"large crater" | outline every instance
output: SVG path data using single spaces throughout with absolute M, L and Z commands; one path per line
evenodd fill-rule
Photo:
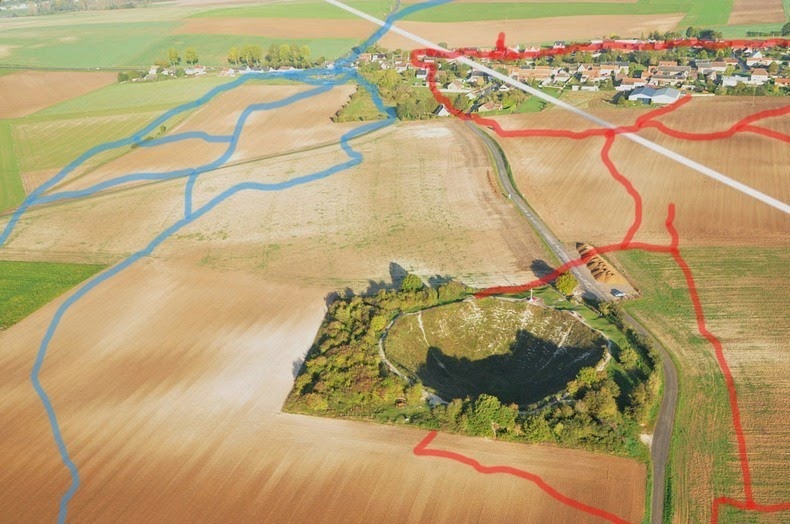
M 498 397 L 502 402 L 526 405 L 563 390 L 568 381 L 575 377 L 580 369 L 598 363 L 604 354 L 606 341 L 602 336 L 568 314 L 523 302 L 514 302 L 491 298 L 479 300 L 468 300 L 401 316 L 392 326 L 385 340 L 385 352 L 390 361 L 416 378 L 446 400 L 487 393 Z

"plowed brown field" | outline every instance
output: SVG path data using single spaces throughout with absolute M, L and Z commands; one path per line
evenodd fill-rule
M 734 0 L 730 14 L 728 24 L 732 25 L 739 24 L 753 24 L 782 23 L 786 21 L 785 13 L 782 0 Z
M 0 118 L 16 118 L 28 115 L 55 104 L 84 94 L 109 84 L 115 81 L 115 75 L 111 73 L 91 73 L 27 71 L 0 76 Z
M 470 46 L 493 46 L 499 33 L 505 31 L 507 43 L 539 43 L 554 39 L 571 40 L 582 40 L 616 33 L 622 36 L 635 36 L 655 30 L 666 31 L 674 29 L 683 17 L 683 13 L 663 15 L 606 15 L 553 17 L 536 19 L 524 19 L 508 20 L 505 24 L 502 20 L 447 23 L 401 21 L 395 25 L 434 42 L 446 42 L 451 48 Z M 391 31 L 381 39 L 381 46 L 391 49 L 411 49 L 422 46 Z
M 451 275 L 478 285 L 533 279 L 530 263 L 546 255 L 526 224 L 490 185 L 485 150 L 465 126 L 453 121 L 402 124 L 353 143 L 366 156 L 363 165 L 318 182 L 275 193 L 240 193 L 163 244 L 154 254 L 96 288 L 66 313 L 52 342 L 41 377 L 55 407 L 66 444 L 80 470 L 82 484 L 70 506 L 70 518 L 79 521 L 225 521 L 231 520 L 458 521 L 473 518 L 551 522 L 586 521 L 586 516 L 549 498 L 531 483 L 504 475 L 485 476 L 455 462 L 411 454 L 425 431 L 277 414 L 322 317 L 327 293 L 349 286 L 359 290 L 388 279 L 390 261 L 425 275 Z M 0 513 L 27 521 L 52 520 L 70 479 L 59 459 L 44 412 L 29 382 L 30 365 L 59 299 L 0 335 L 0 448 L 2 455 Z M 183 180 L 152 184 L 32 210 L 9 242 L 7 254 L 56 253 L 83 257 L 122 256 L 142 246 L 183 214 Z M 440 435 L 432 446 L 468 454 L 486 464 L 507 464 L 537 473 L 563 493 L 637 522 L 644 508 L 645 467 L 633 461 L 588 453 Z M 196 206 L 238 181 L 278 181 L 346 160 L 336 145 L 202 174 L 195 191 Z
M 773 242 L 787 243 L 790 219 L 781 212 L 621 137 L 617 139 L 610 155 L 614 164 L 633 184 L 643 198 L 645 219 L 636 240 L 668 243 L 664 222 L 669 202 L 677 205 L 676 225 L 685 244 L 718 245 L 757 245 Z M 522 193 L 561 238 L 566 241 L 588 241 L 598 245 L 621 241 L 634 217 L 633 201 L 622 186 L 614 180 L 600 160 L 603 138 L 576 140 L 560 138 L 514 138 L 501 140 Z M 644 130 L 642 136 L 781 200 L 790 201 L 790 184 L 784 167 L 790 163 L 790 153 L 784 143 L 749 133 L 711 142 L 691 142 L 664 136 L 653 130 Z M 717 97 L 694 100 L 674 113 L 660 119 L 667 125 L 691 132 L 703 132 L 725 129 L 748 114 L 783 105 L 784 99 L 756 98 L 752 107 L 752 98 Z M 506 128 L 565 128 L 578 130 L 590 127 L 589 123 L 557 109 L 537 114 L 502 117 L 501 121 Z M 616 124 L 632 123 L 644 109 L 593 110 L 598 115 Z M 768 119 L 764 124 L 785 133 L 790 132 L 790 118 Z

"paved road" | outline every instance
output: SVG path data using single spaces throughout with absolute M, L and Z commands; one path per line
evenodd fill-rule
M 623 310 L 620 311 L 623 319 L 648 340 L 652 342 L 653 347 L 657 348 L 661 356 L 664 378 L 664 390 L 651 446 L 651 454 L 653 474 L 653 484 L 651 504 L 651 524 L 663 524 L 663 518 L 666 478 L 666 466 L 668 460 L 678 394 L 678 376 L 674 363 L 666 350 L 640 323 Z
M 554 235 L 520 195 L 512 183 L 508 175 L 504 156 L 492 138 L 475 124 L 467 120 L 466 124 L 473 132 L 479 136 L 493 158 L 501 186 L 520 212 L 527 218 L 535 230 L 563 264 L 567 263 L 579 257 L 570 255 L 565 247 Z M 572 273 L 585 293 L 589 294 L 601 301 L 606 301 L 614 299 L 600 289 L 586 266 L 582 266 L 571 268 Z
M 662 524 L 666 481 L 666 471 L 678 392 L 678 380 L 676 368 L 669 355 L 660 343 L 638 322 L 623 310 L 621 317 L 639 333 L 651 341 L 658 350 L 661 356 L 664 378 L 664 392 L 653 436 L 651 451 L 653 474 L 653 484 L 651 502 L 651 523 Z M 535 230 L 539 234 L 561 262 L 566 263 L 572 259 L 561 242 L 556 238 L 516 190 L 507 173 L 506 160 L 503 154 L 492 138 L 475 124 L 467 120 L 466 125 L 477 134 L 491 154 L 501 185 L 519 210 L 529 221 Z M 600 300 L 613 300 L 612 296 L 607 296 L 598 286 L 586 266 L 570 269 L 583 289 Z

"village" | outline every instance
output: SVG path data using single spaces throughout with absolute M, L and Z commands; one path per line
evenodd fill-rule
M 514 46 L 493 54 L 494 48 L 464 48 L 459 53 L 478 56 L 478 61 L 513 79 L 558 96 L 567 91 L 600 92 L 608 103 L 623 106 L 646 104 L 671 104 L 687 93 L 693 96 L 737 95 L 756 96 L 778 96 L 790 94 L 790 55 L 782 40 L 754 40 L 727 47 L 724 42 L 686 41 L 675 46 L 650 39 L 601 39 L 582 44 L 567 44 L 561 41 L 542 47 Z M 453 104 L 467 112 L 507 113 L 540 111 L 544 105 L 523 92 L 481 71 L 472 69 L 455 58 L 441 58 L 399 49 L 392 51 L 377 46 L 366 50 L 357 50 L 350 65 L 381 89 L 385 99 L 397 107 L 399 118 L 411 120 L 450 115 L 447 107 L 433 103 L 427 89 L 429 82 L 429 68 L 435 69 L 435 86 L 453 100 Z M 227 67 L 208 67 L 197 63 L 197 53 L 192 49 L 186 66 L 182 68 L 173 60 L 152 65 L 147 72 L 119 73 L 119 81 L 152 81 L 178 77 L 191 77 L 209 74 L 227 77 L 264 72 L 282 73 L 311 67 L 333 69 L 336 62 L 322 58 L 309 61 L 309 48 L 284 45 L 274 46 L 265 52 L 258 45 L 230 49 Z M 486 59 L 486 53 L 498 57 Z M 360 119 L 354 115 L 347 119 Z

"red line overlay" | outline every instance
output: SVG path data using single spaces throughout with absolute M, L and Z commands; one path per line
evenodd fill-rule
M 525 137 L 560 138 L 578 140 L 599 136 L 605 139 L 600 156 L 609 173 L 625 190 L 634 201 L 634 219 L 620 243 L 594 248 L 585 257 L 570 261 L 541 278 L 521 285 L 492 287 L 481 291 L 474 296 L 478 298 L 499 294 L 521 292 L 547 284 L 570 269 L 581 265 L 594 255 L 633 249 L 670 254 L 684 275 L 695 315 L 698 331 L 713 347 L 718 365 L 725 379 L 737 442 L 745 497 L 745 502 L 726 497 L 718 497 L 713 499 L 711 522 L 717 523 L 721 504 L 744 510 L 766 513 L 790 510 L 790 501 L 770 505 L 758 504 L 754 499 L 745 435 L 743 430 L 735 383 L 720 341 L 708 330 L 701 302 L 692 272 L 679 250 L 679 234 L 674 226 L 675 206 L 670 203 L 665 224 L 671 240 L 669 247 L 632 241 L 642 224 L 643 212 L 642 197 L 632 184 L 616 167 L 610 156 L 611 149 L 618 135 L 637 132 L 646 128 L 653 128 L 665 135 L 682 140 L 707 141 L 729 138 L 740 132 L 747 132 L 790 143 L 790 135 L 753 124 L 762 120 L 790 114 L 790 105 L 774 109 L 757 112 L 742 119 L 725 130 L 705 133 L 693 133 L 677 130 L 655 120 L 680 108 L 691 101 L 691 96 L 686 96 L 672 104 L 641 115 L 633 124 L 609 129 L 596 127 L 578 131 L 563 129 L 503 129 L 498 121 L 475 114 L 465 113 L 454 106 L 449 98 L 439 91 L 436 80 L 436 65 L 434 61 L 426 61 L 427 57 L 450 59 L 462 56 L 504 61 L 562 55 L 577 51 L 624 50 L 657 50 L 691 46 L 713 50 L 736 47 L 789 47 L 789 39 L 755 40 L 732 40 L 713 42 L 705 42 L 692 39 L 636 44 L 609 42 L 597 44 L 575 44 L 562 49 L 542 49 L 536 52 L 516 52 L 505 47 L 505 34 L 500 32 L 494 51 L 480 51 L 476 49 L 464 49 L 448 52 L 431 49 L 414 50 L 410 58 L 414 65 L 428 70 L 427 83 L 435 99 L 457 118 L 468 120 L 489 128 L 502 138 Z M 530 481 L 557 501 L 589 514 L 614 522 L 624 522 L 621 518 L 601 509 L 590 506 L 560 493 L 535 474 L 507 466 L 485 466 L 473 459 L 454 452 L 427 448 L 437 434 L 433 430 L 413 449 L 417 456 L 432 456 L 450 459 L 472 467 L 483 474 L 501 473 L 510 474 Z
M 514 467 L 501 465 L 493 466 L 485 466 L 476 460 L 455 452 L 436 449 L 428 449 L 428 445 L 432 442 L 437 435 L 437 431 L 431 431 L 413 450 L 416 456 L 430 456 L 450 459 L 472 467 L 481 474 L 509 474 L 530 481 L 547 494 L 558 501 L 588 514 L 593 515 L 614 523 L 627 524 L 627 521 L 607 511 L 587 505 L 561 493 L 544 481 L 540 476 Z

